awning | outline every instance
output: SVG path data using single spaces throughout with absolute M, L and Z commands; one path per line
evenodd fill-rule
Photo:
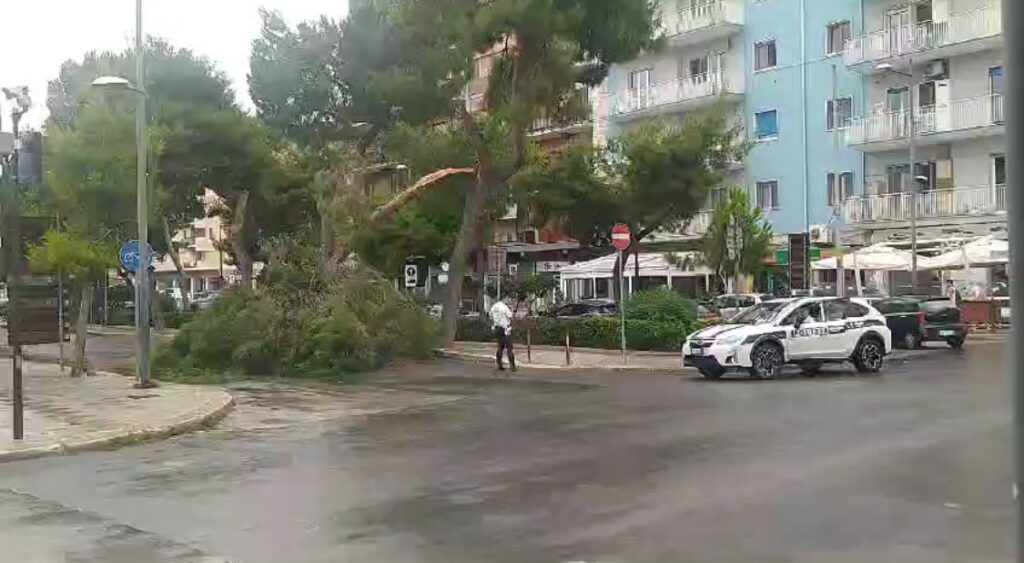
M 669 263 L 664 253 L 642 253 L 638 255 L 641 277 L 702 277 L 711 273 L 709 269 L 701 263 L 701 254 L 696 252 L 679 252 L 671 254 L 683 263 L 684 269 Z M 613 278 L 617 254 L 612 254 L 599 258 L 565 267 L 560 270 L 562 279 Z M 637 256 L 630 254 L 626 262 L 625 275 L 632 278 L 635 274 Z

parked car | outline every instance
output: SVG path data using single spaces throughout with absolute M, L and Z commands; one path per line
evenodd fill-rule
M 177 310 L 182 310 L 184 306 L 184 295 L 180 287 L 170 287 L 160 290 L 162 294 L 173 301 Z
M 894 297 L 876 300 L 874 305 L 886 318 L 887 325 L 892 332 L 894 341 L 909 349 L 918 348 L 924 342 L 938 341 L 947 343 L 951 348 L 958 349 L 964 345 L 968 332 L 967 326 L 961 322 L 960 311 L 949 298 L 942 297 Z
M 684 365 L 696 367 L 705 378 L 718 379 L 729 371 L 747 370 L 752 378 L 769 379 L 779 377 L 785 364 L 799 365 L 805 374 L 813 375 L 826 363 L 852 362 L 858 371 L 868 373 L 878 372 L 883 367 L 884 357 L 892 351 L 892 336 L 883 315 L 864 300 L 853 298 L 810 298 L 778 299 L 764 302 L 732 318 L 725 324 L 709 327 L 692 334 L 683 345 Z
M 720 316 L 724 319 L 728 319 L 750 308 L 763 302 L 771 300 L 774 296 L 767 294 L 724 294 L 715 298 L 712 302 L 712 307 L 717 310 Z
M 580 318 L 606 316 L 612 316 L 618 313 L 618 305 L 613 299 L 589 299 L 574 303 L 567 304 L 556 308 L 549 313 L 552 316 L 559 318 Z
M 197 292 L 194 296 L 190 304 L 193 310 L 202 310 L 209 309 L 219 297 L 219 293 L 213 292 Z

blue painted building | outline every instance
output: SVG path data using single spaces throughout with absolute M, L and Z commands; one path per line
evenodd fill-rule
M 829 189 L 852 196 L 863 179 L 863 154 L 847 148 L 841 133 L 837 134 L 830 118 L 833 88 L 840 100 L 834 114 L 843 125 L 854 115 L 861 93 L 861 77 L 843 64 L 843 44 L 859 26 L 860 0 L 662 0 L 667 48 L 613 68 L 601 99 L 606 107 L 597 107 L 596 142 L 616 135 L 645 120 L 677 121 L 690 111 L 727 111 L 744 124 L 748 133 L 756 142 L 743 167 L 735 173 L 731 183 L 746 187 L 765 212 L 778 234 L 804 232 L 813 226 L 829 224 L 834 214 Z M 838 187 L 830 174 L 839 171 Z M 699 231 L 703 223 L 698 219 L 693 226 Z

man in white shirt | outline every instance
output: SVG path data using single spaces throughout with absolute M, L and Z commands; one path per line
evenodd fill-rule
M 492 306 L 489 313 L 492 323 L 492 327 L 497 343 L 497 349 L 496 358 L 498 370 L 504 371 L 503 357 L 503 353 L 507 354 L 510 366 L 512 371 L 516 371 L 515 357 L 514 355 L 512 337 L 512 323 L 513 313 L 506 303 L 501 300 L 497 300 Z

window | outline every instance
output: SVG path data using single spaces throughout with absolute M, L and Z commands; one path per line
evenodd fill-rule
M 805 317 L 804 322 L 820 322 L 822 317 L 820 303 L 817 301 L 805 304 L 794 311 L 786 317 L 782 324 L 785 325 L 793 325 L 798 318 Z
M 827 130 L 832 131 L 836 129 L 836 124 L 838 121 L 838 128 L 846 128 L 850 123 L 852 119 L 852 98 L 847 97 L 832 100 L 828 100 L 826 105 L 827 115 Z
M 859 304 L 847 301 L 846 304 L 846 318 L 859 318 L 867 316 L 869 314 L 869 310 L 865 307 Z
M 756 304 L 754 298 L 749 296 L 737 296 L 736 298 L 737 306 L 742 308 L 751 307 Z
M 839 174 L 839 186 L 836 185 L 834 173 L 827 173 L 827 200 L 830 207 L 837 205 L 841 202 L 854 197 L 853 176 L 853 172 L 843 172 Z
M 756 199 L 758 207 L 763 210 L 773 210 L 779 208 L 778 193 L 778 181 L 771 181 L 757 182 L 756 187 Z
M 996 186 L 1004 186 L 1006 182 L 1006 174 L 1005 155 L 998 155 L 993 157 L 993 181 Z
M 688 64 L 689 74 L 690 77 L 698 77 L 706 75 L 709 71 L 709 60 L 708 55 L 696 58 L 690 59 Z
M 759 71 L 771 68 L 776 66 L 777 62 L 776 44 L 775 40 L 769 40 L 756 43 L 754 47 L 755 48 L 754 65 L 754 70 Z
M 760 112 L 755 114 L 755 135 L 757 140 L 770 140 L 778 137 L 778 122 L 776 109 Z
M 849 303 L 845 300 L 841 299 L 826 301 L 823 305 L 826 322 L 844 320 L 848 316 L 847 312 Z
M 641 69 L 630 73 L 628 77 L 628 88 L 633 91 L 642 90 L 646 90 L 650 87 L 651 69 Z
M 844 50 L 845 42 L 851 38 L 851 29 L 849 21 L 843 21 L 828 25 L 827 30 L 827 46 L 826 53 L 829 55 L 840 53 Z

